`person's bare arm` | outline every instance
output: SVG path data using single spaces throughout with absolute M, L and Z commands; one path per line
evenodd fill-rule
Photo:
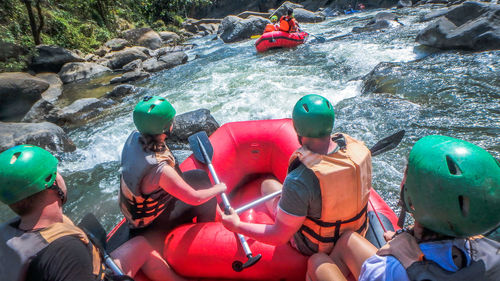
M 217 184 L 207 189 L 203 189 L 197 190 L 192 187 L 184 181 L 184 180 L 173 168 L 169 166 L 165 166 L 163 169 L 162 174 L 160 178 L 159 185 L 167 192 L 173 196 L 184 202 L 188 204 L 197 206 L 204 203 L 220 193 L 226 191 L 227 187 L 224 183 Z
M 305 217 L 294 216 L 286 213 L 279 208 L 276 217 L 275 223 L 271 225 L 265 224 L 257 224 L 245 222 L 241 222 L 237 214 L 232 209 L 232 213 L 228 215 L 222 215 L 222 222 L 227 229 L 233 232 L 239 233 L 264 243 L 274 245 L 279 245 L 284 244 L 289 241 L 293 234 L 297 232 L 303 224 Z

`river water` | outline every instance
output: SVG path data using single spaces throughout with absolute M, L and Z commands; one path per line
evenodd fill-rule
M 108 231 L 122 218 L 117 203 L 119 187 L 119 160 L 122 147 L 127 137 L 134 128 L 131 111 L 141 96 L 148 95 L 159 95 L 167 98 L 180 113 L 200 108 L 208 108 L 220 124 L 233 121 L 291 117 L 292 107 L 301 96 L 312 93 L 321 94 L 334 103 L 336 114 L 335 129 L 365 141 L 369 147 L 380 139 L 404 128 L 408 132 L 398 148 L 373 158 L 373 186 L 394 209 L 399 191 L 399 186 L 409 150 L 416 140 L 430 134 L 441 134 L 465 139 L 485 148 L 496 157 L 500 157 L 500 51 L 473 53 L 462 51 L 444 52 L 421 47 L 415 41 L 416 34 L 428 24 L 419 22 L 420 17 L 429 12 L 429 8 L 413 8 L 394 11 L 404 25 L 378 32 L 350 34 L 352 27 L 365 25 L 379 10 L 332 18 L 317 24 L 302 24 L 304 30 L 327 39 L 324 43 L 311 41 L 294 49 L 269 51 L 263 54 L 256 54 L 253 40 L 232 44 L 225 44 L 220 40 L 212 40 L 208 37 L 190 40 L 199 46 L 188 52 L 190 60 L 187 64 L 158 73 L 151 78 L 138 84 L 139 92 L 126 100 L 103 118 L 68 132 L 78 148 L 76 152 L 61 154 L 60 170 L 69 188 L 69 199 L 64 211 L 77 222 L 86 212 L 94 212 Z M 363 88 L 363 77 L 382 62 L 394 62 L 396 67 L 388 72 L 384 85 L 376 90 Z M 0 221 L 4 221 L 13 214 L 4 206 L 0 206 Z M 101 96 L 105 91 L 87 89 L 88 96 Z M 178 158 L 183 159 L 189 155 L 189 151 L 174 151 Z M 72 89 L 84 89 L 84 85 Z

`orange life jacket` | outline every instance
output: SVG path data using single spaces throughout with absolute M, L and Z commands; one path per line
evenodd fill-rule
M 297 30 L 297 26 L 295 20 L 292 18 L 287 16 L 283 16 L 280 19 L 279 31 L 290 32 L 296 32 Z
M 276 31 L 276 28 L 274 24 L 267 24 L 265 28 L 264 33 Z
M 313 171 L 318 179 L 321 190 L 322 206 L 321 217 L 318 219 L 307 217 L 299 231 L 312 243 L 318 245 L 319 252 L 330 253 L 334 245 L 342 233 L 347 230 L 352 230 L 364 235 L 366 231 L 367 221 L 367 206 L 371 184 L 371 153 L 364 143 L 344 134 L 336 134 L 331 138 L 336 141 L 340 148 L 337 152 L 326 155 L 317 154 L 302 147 L 295 152 L 290 159 L 290 169 L 293 169 L 294 161 L 298 158 L 305 166 Z

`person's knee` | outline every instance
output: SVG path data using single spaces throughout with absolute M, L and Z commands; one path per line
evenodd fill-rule
M 330 263 L 333 262 L 331 258 L 327 255 L 323 253 L 317 253 L 313 255 L 308 259 L 308 271 L 313 271 L 317 268 L 322 264 L 326 263 Z
M 261 193 L 262 195 L 266 195 L 282 189 L 282 185 L 277 179 L 273 177 L 269 177 L 262 181 L 261 186 Z

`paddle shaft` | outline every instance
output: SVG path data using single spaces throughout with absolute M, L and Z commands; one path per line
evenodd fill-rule
M 214 168 L 212 164 L 211 160 L 199 138 L 198 139 L 198 143 L 202 152 L 210 172 L 215 183 L 219 185 L 220 181 Z M 244 236 L 238 233 L 237 234 L 237 235 L 239 239 L 246 256 L 250 259 L 253 255 L 247 242 Z M 226 194 L 223 191 L 221 194 L 222 201 L 224 205 L 225 210 L 224 210 L 226 214 L 228 213 L 231 207 L 228 199 Z

